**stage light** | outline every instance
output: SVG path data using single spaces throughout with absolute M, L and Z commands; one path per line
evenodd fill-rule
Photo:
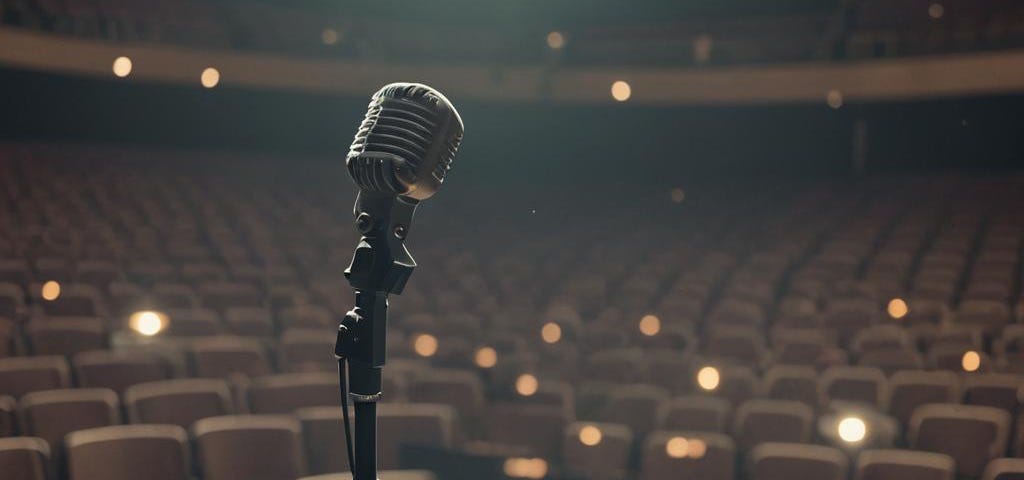
M 945 10 L 943 5 L 938 3 L 934 3 L 929 6 L 928 11 L 929 16 L 933 19 L 938 19 L 944 16 Z
M 828 91 L 826 97 L 826 101 L 829 107 L 833 109 L 838 109 L 842 107 L 844 103 L 843 95 L 841 91 L 834 89 Z
M 631 96 L 631 88 L 630 84 L 624 81 L 620 80 L 614 82 L 611 87 L 611 94 L 613 98 L 617 101 L 622 102 L 627 101 Z
M 44 283 L 41 288 L 41 295 L 44 300 L 50 301 L 54 301 L 60 296 L 61 292 L 61 287 L 59 282 L 51 280 Z
M 321 34 L 321 39 L 323 44 L 330 46 L 334 45 L 338 42 L 339 38 L 339 34 L 335 29 L 331 28 L 325 28 Z
M 644 336 L 655 336 L 660 332 L 661 328 L 660 320 L 657 316 L 648 314 L 642 317 L 639 323 L 639 329 Z
M 547 34 L 546 40 L 548 47 L 555 50 L 562 49 L 565 45 L 565 37 L 561 32 L 557 31 L 553 31 Z
M 522 396 L 531 396 L 535 394 L 540 386 L 538 380 L 533 374 L 522 374 L 516 379 L 515 388 L 518 394 Z
M 217 68 L 209 67 L 204 69 L 201 75 L 201 81 L 202 85 L 206 88 L 213 88 L 217 86 L 220 80 L 220 74 Z
M 848 443 L 856 443 L 861 441 L 867 436 L 867 427 L 865 423 L 862 419 L 855 417 L 844 417 L 838 424 L 837 428 L 839 436 L 842 440 Z
M 158 334 L 166 328 L 168 322 L 165 314 L 153 311 L 140 311 L 133 314 L 129 318 L 129 325 L 130 329 L 141 335 L 148 336 L 153 336 Z
M 672 437 L 666 444 L 666 452 L 669 457 L 674 458 L 686 458 L 689 454 L 689 442 L 686 438 L 680 437 Z
M 698 385 L 704 390 L 711 391 L 717 389 L 720 383 L 720 372 L 715 367 L 707 366 L 702 368 L 698 371 L 697 378 Z
M 963 354 L 961 364 L 964 371 L 969 372 L 974 372 L 980 369 L 981 363 L 981 357 L 979 353 L 972 350 L 973 351 L 968 351 Z
M 475 356 L 475 362 L 477 366 L 488 369 L 494 367 L 497 363 L 497 353 L 495 349 L 491 347 L 483 347 L 478 349 Z
M 685 191 L 681 188 L 676 187 L 670 191 L 670 196 L 671 200 L 675 203 L 682 203 L 685 199 Z
M 548 322 L 541 328 L 541 334 L 543 341 L 549 344 L 553 344 L 559 342 L 562 336 L 562 329 L 556 322 Z
M 125 56 L 120 56 L 115 59 L 112 66 L 113 73 L 118 77 L 122 78 L 127 77 L 131 73 L 132 69 L 132 62 L 130 58 Z
M 603 436 L 602 432 L 597 426 L 591 425 L 587 425 L 582 427 L 579 433 L 579 441 L 584 445 L 592 447 L 601 443 Z
M 513 478 L 521 478 L 540 479 L 546 477 L 548 470 L 548 463 L 544 459 L 538 458 L 509 458 L 505 461 L 503 469 L 506 476 Z
M 909 312 L 909 306 L 905 300 L 898 298 L 894 298 L 888 303 L 887 310 L 888 314 L 894 319 L 900 319 L 906 316 Z
M 422 357 L 430 357 L 436 354 L 438 349 L 438 342 L 437 338 L 429 334 L 420 334 L 415 338 L 413 347 L 415 352 Z

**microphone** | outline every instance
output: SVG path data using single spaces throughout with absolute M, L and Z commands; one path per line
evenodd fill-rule
M 435 89 L 419 83 L 392 83 L 381 88 L 372 97 L 363 121 L 358 129 L 346 159 L 346 166 L 352 178 L 361 191 L 370 194 L 401 197 L 414 203 L 427 199 L 437 191 L 446 176 L 463 136 L 464 126 L 461 118 L 449 100 Z

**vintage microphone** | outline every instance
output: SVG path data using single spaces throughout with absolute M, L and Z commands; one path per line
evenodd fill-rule
M 357 131 L 346 160 L 347 169 L 359 190 L 354 207 L 355 223 L 362 236 L 355 250 L 351 263 L 344 273 L 355 292 L 355 307 L 346 314 L 339 327 L 335 349 L 338 361 L 347 452 L 354 480 L 377 480 L 376 437 L 376 403 L 381 397 L 381 373 L 385 362 L 388 295 L 401 293 L 416 264 L 404 245 L 417 205 L 434 194 L 443 182 L 461 141 L 464 129 L 461 117 L 446 97 L 429 86 L 413 83 L 394 83 L 383 87 L 372 96 L 365 118 Z M 350 431 L 347 405 L 349 398 L 354 402 L 355 422 L 354 442 Z M 348 396 L 345 395 L 346 361 L 348 365 Z

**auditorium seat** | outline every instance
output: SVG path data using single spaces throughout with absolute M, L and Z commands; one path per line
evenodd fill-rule
M 247 389 L 249 403 L 252 413 L 261 414 L 283 414 L 290 413 L 300 408 L 319 406 L 338 406 L 341 401 L 337 374 L 325 373 L 289 373 L 253 378 Z
M 89 428 L 120 424 L 120 405 L 116 393 L 108 389 L 64 389 L 32 392 L 21 398 L 18 408 L 22 429 L 26 434 L 42 438 L 46 441 L 57 458 L 62 458 L 65 435 L 74 431 Z
M 200 469 L 205 480 L 250 480 L 256 478 L 267 480 L 293 480 L 304 475 L 306 471 L 301 435 L 301 427 L 298 420 L 289 416 L 263 415 L 230 415 L 201 419 L 192 428 L 198 455 Z M 339 449 L 336 454 L 340 456 L 343 452 Z
M 838 449 L 820 446 L 789 443 L 763 443 L 752 450 L 747 458 L 748 468 L 751 480 L 782 480 L 803 479 L 826 480 L 845 480 L 847 476 L 849 461 L 844 453 Z
M 386 470 L 378 472 L 380 480 L 437 480 L 434 474 L 425 470 Z M 336 474 L 327 474 L 304 477 L 297 480 L 352 480 L 351 473 L 338 473 Z
M 164 312 L 168 317 L 168 325 L 167 334 L 174 336 L 185 336 L 192 337 L 218 335 L 226 332 L 226 329 L 221 321 L 218 313 L 212 309 L 202 308 L 176 308 L 169 309 Z
M 659 416 L 662 420 L 660 428 L 664 430 L 693 431 L 724 432 L 730 425 L 730 417 L 732 406 L 728 400 L 718 397 L 698 395 L 673 398 L 668 404 L 663 405 L 663 409 Z
M 278 363 L 282 371 L 291 372 L 337 372 L 337 359 L 333 356 L 335 339 L 334 332 L 321 328 L 320 330 L 304 329 L 287 329 L 281 335 L 278 351 Z M 389 347 L 389 354 L 393 353 Z M 394 335 L 389 335 L 389 339 Z
M 1017 414 L 1024 399 L 1018 396 L 1018 390 L 1024 383 L 1024 375 L 987 373 L 989 374 L 965 375 L 963 382 L 963 404 L 987 406 L 1003 409 L 1013 415 Z
M 755 396 L 757 392 L 757 387 L 759 380 L 753 369 L 745 366 L 731 365 L 718 367 L 720 375 L 720 382 L 717 388 L 713 390 L 712 394 L 726 399 L 734 405 L 738 405 Z M 693 378 L 698 377 L 694 373 Z
M 196 376 L 211 378 L 220 378 L 239 374 L 251 377 L 266 375 L 273 372 L 267 355 L 263 346 L 255 339 L 231 336 L 199 337 L 191 342 L 191 354 Z
M 942 454 L 904 450 L 864 450 L 857 457 L 853 480 L 894 480 L 902 479 L 925 480 L 955 480 L 955 463 L 952 457 Z
M 161 282 L 152 286 L 150 293 L 150 299 L 155 306 L 163 310 L 184 310 L 198 308 L 200 303 L 197 295 L 192 287 L 189 284 Z
M 237 335 L 263 337 L 269 337 L 274 334 L 275 328 L 270 312 L 262 307 L 230 307 L 225 310 L 224 317 L 226 325 L 231 332 Z
M 282 328 L 300 328 L 319 329 L 328 328 L 335 329 L 340 321 L 336 321 L 333 314 L 326 308 L 316 305 L 310 305 L 299 305 L 283 308 L 278 311 L 278 316 L 280 320 Z
M 25 299 L 26 295 L 23 288 L 18 284 L 4 282 L 0 282 L 0 317 L 14 318 L 18 314 L 24 313 L 26 309 Z
M 340 406 L 326 407 L 305 407 L 294 412 L 301 424 L 305 454 L 308 461 L 308 469 L 310 474 L 324 474 L 334 472 L 349 471 L 348 459 L 345 450 L 345 441 Z M 353 413 L 350 406 L 350 422 Z
M 626 348 L 612 348 L 599 350 L 586 358 L 586 371 L 591 372 L 587 380 L 598 382 L 606 382 L 614 384 L 625 384 L 640 383 L 644 381 L 644 373 L 646 369 L 646 361 L 642 351 Z
M 70 357 L 77 353 L 90 350 L 101 350 L 106 348 L 107 340 L 106 325 L 102 319 L 91 317 L 64 317 L 60 318 L 34 318 L 28 323 L 25 333 L 31 352 L 35 355 L 65 355 Z
M 223 313 L 227 309 L 231 307 L 243 307 L 260 306 L 262 295 L 256 287 L 250 284 L 221 281 L 209 281 L 198 284 L 198 293 L 204 304 L 208 307 Z
M 737 446 L 740 451 L 747 451 L 760 444 L 766 442 L 801 443 L 810 441 L 812 431 L 814 414 L 812 408 L 800 402 L 783 400 L 753 399 L 738 406 L 733 420 L 732 435 L 737 441 Z
M 43 311 L 47 316 L 54 317 L 66 316 L 71 317 L 100 317 L 107 316 L 108 312 L 99 289 L 95 286 L 82 284 L 74 284 L 66 285 L 62 284 L 59 297 L 54 300 L 42 302 Z
M 187 480 L 191 478 L 191 454 L 186 431 L 182 427 L 171 425 L 120 425 L 79 430 L 69 433 L 66 440 L 69 480 L 134 480 L 142 478 L 149 480 Z
M 562 451 L 565 469 L 570 473 L 597 480 L 622 478 L 626 476 L 633 437 L 632 432 L 623 425 L 578 422 L 569 425 L 564 432 Z
M 999 458 L 991 461 L 986 467 L 981 477 L 981 480 L 1024 480 L 1024 458 Z
M 420 445 L 441 448 L 451 448 L 456 446 L 456 412 L 451 406 L 431 404 L 380 404 L 378 408 L 378 446 L 380 466 L 384 469 L 394 469 L 402 466 L 401 452 L 404 445 Z
M 424 371 L 410 379 L 408 390 L 408 395 L 411 402 L 420 403 L 432 403 L 449 405 L 453 407 L 459 416 L 459 421 L 464 432 L 472 436 L 480 427 L 485 401 L 482 383 L 477 375 L 468 371 L 432 369 Z
M 107 288 L 109 284 L 122 278 L 121 272 L 118 267 L 114 262 L 104 260 L 86 259 L 78 261 L 75 267 L 77 281 L 101 289 Z
M 820 379 L 820 387 L 826 402 L 833 400 L 860 402 L 884 409 L 887 396 L 887 379 L 885 375 L 880 369 L 871 367 L 843 366 L 838 366 L 829 368 L 822 372 Z
M 567 425 L 575 419 L 568 415 L 564 406 L 521 402 L 502 402 L 489 405 L 486 417 L 487 429 L 487 441 L 502 445 L 509 445 L 523 449 L 528 455 L 551 459 L 560 457 L 561 437 Z
M 16 433 L 16 407 L 17 403 L 14 397 L 5 395 L 0 395 L 0 438 L 12 436 Z
M 70 369 L 66 359 L 61 356 L 36 356 L 34 357 L 20 357 L 0 358 L 0 394 L 9 395 L 18 398 L 29 392 L 43 390 L 66 388 L 71 386 Z
M 889 382 L 890 386 L 888 404 L 890 413 L 904 426 L 908 424 L 915 409 L 920 406 L 931 403 L 957 403 L 961 395 L 960 380 L 954 373 L 943 371 L 927 371 L 910 370 L 894 372 Z
M 777 365 L 764 372 L 759 390 L 761 396 L 774 399 L 799 401 L 813 408 L 817 408 L 821 403 L 817 372 L 811 367 L 783 365 Z
M 731 326 L 712 327 L 702 348 L 703 355 L 710 358 L 731 360 L 743 365 L 759 367 L 765 362 L 767 353 L 762 334 L 755 327 Z
M 172 424 L 188 429 L 193 423 L 202 418 L 227 415 L 235 413 L 235 409 L 231 391 L 226 381 L 219 379 L 175 379 L 137 384 L 127 388 L 124 394 L 124 401 L 129 421 L 133 423 Z
M 641 460 L 641 472 L 643 480 L 659 480 L 671 478 L 681 480 L 733 480 L 736 458 L 736 451 L 732 440 L 726 435 L 708 432 L 664 431 L 656 431 L 647 437 Z
M 18 347 L 19 339 L 18 327 L 13 321 L 0 315 L 0 358 L 10 357 L 15 355 Z
M 989 461 L 1004 455 L 1008 446 L 1011 418 L 1008 412 L 993 407 L 944 404 L 929 404 L 917 408 L 914 412 L 909 425 L 908 442 L 914 449 L 947 454 L 956 461 L 958 475 L 979 476 Z
M 81 352 L 73 358 L 73 365 L 79 387 L 109 388 L 122 395 L 126 388 L 139 383 L 163 380 L 170 377 L 170 367 L 158 357 L 141 352 L 122 352 L 105 350 Z
M 11 437 L 9 438 L 0 438 L 0 470 L 3 474 L 4 480 L 48 480 L 50 476 L 50 450 L 46 442 L 42 439 L 34 437 Z
M 608 423 L 626 425 L 637 438 L 642 438 L 657 427 L 660 408 L 669 401 L 669 393 L 662 388 L 650 385 L 637 384 L 620 386 L 613 390 L 609 399 L 599 420 Z

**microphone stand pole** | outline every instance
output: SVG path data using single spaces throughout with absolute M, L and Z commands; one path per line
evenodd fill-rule
M 390 294 L 400 294 L 416 264 L 404 245 L 418 201 L 396 196 L 375 194 L 361 191 L 357 197 L 354 210 L 356 225 L 362 236 L 355 250 L 351 263 L 344 273 L 355 292 L 355 307 L 347 313 L 339 327 L 335 349 L 341 380 L 345 375 L 345 362 L 349 362 L 348 391 L 354 404 L 355 422 L 353 472 L 354 480 L 377 480 L 376 405 L 382 394 L 381 389 L 382 369 L 385 363 L 388 298 Z

